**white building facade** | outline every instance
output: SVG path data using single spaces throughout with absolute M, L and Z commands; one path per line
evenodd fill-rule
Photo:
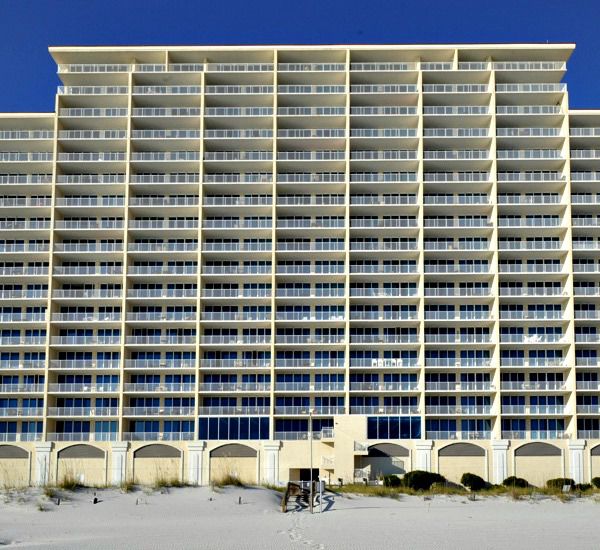
M 278 483 L 309 476 L 311 445 L 314 473 L 325 479 L 350 481 L 418 469 L 437 471 L 456 481 L 468 470 L 496 483 L 513 474 L 540 485 L 549 478 L 567 476 L 582 482 L 600 475 L 600 112 L 570 110 L 564 75 L 573 44 L 511 45 L 155 47 L 51 47 L 61 81 L 54 113 L 0 115 L 0 463 L 0 474 L 17 483 L 51 483 L 73 475 L 86 484 L 150 483 L 160 476 L 200 485 L 230 473 L 252 482 Z

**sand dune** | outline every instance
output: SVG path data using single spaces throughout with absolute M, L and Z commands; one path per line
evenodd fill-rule
M 501 497 L 471 501 L 464 497 L 439 496 L 431 500 L 408 496 L 395 500 L 383 498 L 333 495 L 327 498 L 326 513 L 311 515 L 305 510 L 292 506 L 286 515 L 279 511 L 280 495 L 270 490 L 227 488 L 216 493 L 207 488 L 170 489 L 168 493 L 136 491 L 126 495 L 115 489 L 98 491 L 99 504 L 92 504 L 93 490 L 64 494 L 59 507 L 35 490 L 9 495 L 0 500 L 0 546 L 22 548 L 151 550 L 155 549 L 266 550 L 306 549 L 313 550 L 454 549 L 523 549 L 538 548 L 599 549 L 600 541 L 597 526 L 600 505 L 592 499 L 575 499 L 566 504 L 550 499 L 517 502 Z M 48 509 L 40 512 L 38 503 Z

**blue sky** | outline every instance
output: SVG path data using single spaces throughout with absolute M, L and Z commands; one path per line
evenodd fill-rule
M 0 62 L 6 77 L 0 87 L 0 111 L 48 111 L 53 109 L 55 88 L 58 83 L 55 66 L 47 51 L 49 45 L 180 44 L 406 43 L 499 42 L 576 42 L 577 48 L 568 66 L 567 81 L 569 85 L 571 106 L 577 108 L 600 108 L 600 0 L 362 0 L 206 0 L 0 0 Z

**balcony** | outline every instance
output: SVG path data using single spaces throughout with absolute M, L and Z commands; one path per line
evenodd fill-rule
M 199 387 L 199 391 L 208 393 L 213 392 L 266 392 L 271 390 L 271 383 L 255 382 L 240 382 L 242 383 L 233 382 L 231 383 L 202 383 Z
M 511 415 L 565 415 L 565 405 L 508 405 L 502 404 L 502 414 Z
M 116 383 L 98 384 L 70 383 L 50 383 L 48 386 L 49 393 L 118 393 L 120 389 L 120 384 Z
M 0 360 L 0 369 L 43 369 L 45 366 L 45 360 L 25 360 L 21 361 L 17 360 Z
M 425 387 L 425 391 L 440 392 L 461 392 L 465 391 L 488 392 L 494 391 L 494 386 L 492 386 L 490 382 L 479 382 L 445 381 L 443 382 L 426 382 Z
M 276 406 L 274 414 L 284 416 L 308 416 L 309 414 L 321 416 L 324 415 L 340 415 L 345 414 L 345 408 L 342 406 L 312 406 L 314 407 L 306 406 Z
M 120 361 L 116 360 L 99 360 L 95 361 L 91 360 L 50 360 L 49 368 L 52 370 L 81 370 L 96 369 L 119 370 L 120 366 Z
M 53 291 L 52 296 L 57 299 L 119 299 L 122 297 L 122 293 L 121 289 L 58 289 Z
M 21 336 L 16 337 L 0 336 L 0 346 L 45 346 L 47 342 L 46 336 Z
M 128 86 L 57 86 L 57 95 L 87 96 L 88 95 L 123 95 L 127 94 L 129 89 Z
M 258 336 L 238 335 L 219 335 L 215 336 L 201 336 L 201 345 L 231 345 L 235 344 L 246 345 L 266 345 L 271 343 L 271 339 L 270 335 Z
M 121 340 L 120 336 L 53 336 L 51 339 L 51 345 L 56 346 L 74 346 L 97 345 L 117 346 L 121 344 Z
M 570 435 L 561 430 L 527 431 L 506 431 L 502 430 L 502 439 L 515 439 L 548 440 L 569 439 Z
M 403 406 L 376 406 L 350 406 L 350 414 L 361 415 L 414 415 L 419 414 L 419 407 Z
M 209 151 L 204 153 L 204 160 L 207 161 L 273 161 L 273 151 L 267 151 Z M 281 156 L 283 153 L 279 153 Z
M 195 439 L 195 436 L 194 432 L 123 432 L 123 441 L 191 441 Z
M 125 367 L 128 369 L 161 369 L 165 368 L 170 369 L 184 369 L 193 370 L 196 366 L 196 361 L 188 359 L 142 359 L 138 360 L 125 360 Z
M 169 392 L 190 393 L 195 392 L 195 383 L 162 383 L 124 383 L 124 392 Z
M 566 382 L 560 381 L 501 381 L 501 390 L 506 391 L 523 391 L 527 392 L 532 391 L 566 391 L 567 389 Z M 579 381 L 578 383 L 578 390 L 579 388 Z
M 271 363 L 270 359 L 200 359 L 200 369 L 237 369 L 241 368 L 256 369 L 271 369 Z
M 0 417 L 39 417 L 43 416 L 44 412 L 44 408 L 30 407 L 0 407 Z
M 30 433 L 4 433 L 0 434 L 0 442 L 33 442 L 42 441 L 42 433 L 37 433 L 34 432 Z
M 46 320 L 46 313 L 0 313 L 0 323 L 44 323 Z
M 491 415 L 491 405 L 436 405 L 432 406 L 430 405 L 425 407 L 425 413 L 432 415 L 445 415 L 468 416 L 487 416 Z
M 160 407 L 123 407 L 123 416 L 146 416 L 157 417 L 183 416 L 187 417 L 192 416 L 195 414 L 193 406 L 175 407 L 166 406 Z
M 5 393 L 9 394 L 14 393 L 43 393 L 44 389 L 44 384 L 38 384 L 18 383 L 16 384 L 0 384 L 0 393 Z
M 128 108 L 111 107 L 109 108 L 59 108 L 59 116 L 67 118 L 117 118 L 121 117 L 123 118 L 128 116 Z
M 210 95 L 258 95 L 273 94 L 274 90 L 274 87 L 270 85 L 207 85 L 205 88 L 205 94 Z M 280 89 L 278 93 L 282 93 Z
M 350 391 L 365 392 L 363 391 L 372 392 L 388 392 L 393 391 L 410 392 L 414 392 L 418 391 L 418 382 L 350 382 Z
M 226 415 L 230 416 L 245 415 L 270 415 L 270 406 L 231 406 L 227 407 L 211 406 L 200 406 L 198 413 L 199 415 L 208 416 L 217 416 Z M 194 414 L 192 410 L 192 415 Z
M 376 62 L 364 62 L 360 63 L 350 63 L 350 71 L 363 72 L 394 72 L 417 71 L 418 67 L 416 63 L 408 62 L 403 63 L 395 62 L 388 62 L 384 63 Z
M 46 433 L 46 441 L 63 442 L 95 442 L 118 441 L 118 433 L 114 432 L 98 432 L 94 433 L 90 432 L 65 432 L 57 433 Z
M 126 336 L 126 344 L 131 345 L 195 345 L 196 341 L 196 336 L 166 335 L 158 335 L 154 336 Z
M 117 322 L 121 320 L 121 312 L 108 312 L 106 313 L 52 313 L 52 322 L 74 322 L 78 323 L 95 322 Z
M 48 416 L 55 417 L 103 417 L 118 416 L 119 412 L 118 407 L 48 407 Z

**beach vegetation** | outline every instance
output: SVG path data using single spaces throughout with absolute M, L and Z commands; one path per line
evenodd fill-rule
M 546 483 L 546 487 L 549 489 L 557 489 L 562 490 L 563 486 L 568 486 L 572 489 L 575 485 L 575 481 L 570 478 L 555 478 L 553 479 L 549 479 Z
M 529 482 L 522 478 L 514 476 L 508 476 L 502 483 L 503 486 L 513 488 L 526 488 L 530 486 Z
M 416 491 L 424 491 L 429 490 L 434 483 L 445 483 L 446 481 L 445 477 L 437 473 L 418 470 L 414 470 L 405 474 L 403 478 L 403 485 Z
M 479 476 L 475 474 L 469 473 L 464 473 L 462 476 L 460 481 L 462 485 L 468 488 L 472 491 L 480 491 L 485 488 L 487 484 L 485 480 Z

